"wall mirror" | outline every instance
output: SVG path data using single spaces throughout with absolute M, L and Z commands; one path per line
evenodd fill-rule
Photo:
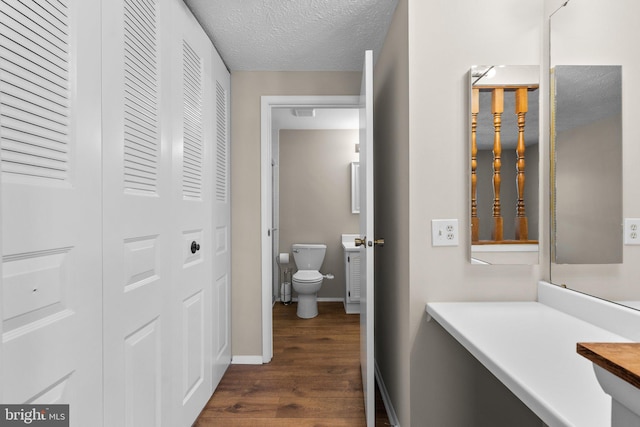
M 635 184 L 640 181 L 640 170 L 635 161 L 640 155 L 634 123 L 640 112 L 640 105 L 635 94 L 640 93 L 640 62 L 635 41 L 640 38 L 640 26 L 636 25 L 640 12 L 640 3 L 636 0 L 569 0 L 550 15 L 549 24 L 551 83 L 551 202 L 551 281 L 572 289 L 633 307 L 640 307 L 640 246 L 624 245 L 624 218 L 640 218 L 640 202 Z
M 351 212 L 354 214 L 360 214 L 360 199 L 359 166 L 359 162 L 351 162 L 350 166 L 351 186 Z
M 539 257 L 538 242 L 539 192 L 539 66 L 475 65 L 470 70 L 470 164 L 471 190 L 470 199 L 471 227 L 470 252 L 472 264 L 537 264 Z

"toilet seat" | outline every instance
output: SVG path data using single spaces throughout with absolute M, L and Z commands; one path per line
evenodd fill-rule
M 323 279 L 323 275 L 319 271 L 315 270 L 298 270 L 293 276 L 293 280 L 299 283 L 307 283 L 320 281 Z

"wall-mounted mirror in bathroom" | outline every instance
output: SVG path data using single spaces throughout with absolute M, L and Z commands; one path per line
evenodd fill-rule
M 640 92 L 640 57 L 637 53 L 637 44 L 640 34 L 637 18 L 640 14 L 640 3 L 636 0 L 571 0 L 567 2 L 558 0 L 558 9 L 550 13 L 549 23 L 550 53 L 549 64 L 556 78 L 558 96 L 562 96 L 564 85 L 575 86 L 576 82 L 593 73 L 583 84 L 591 85 L 589 89 L 580 89 L 575 94 L 579 99 L 570 102 L 585 102 L 587 109 L 602 112 L 621 110 L 621 118 L 609 118 L 622 126 L 609 127 L 588 150 L 597 163 L 587 165 L 587 160 L 579 159 L 587 149 L 586 139 L 581 141 L 580 147 L 569 151 L 569 161 L 583 164 L 578 170 L 561 159 L 562 141 L 556 137 L 557 164 L 553 165 L 556 177 L 566 179 L 568 189 L 563 194 L 558 187 L 554 202 L 560 211 L 563 204 L 569 205 L 576 192 L 586 193 L 593 203 L 589 206 L 567 210 L 566 215 L 558 211 L 556 215 L 556 257 L 551 257 L 550 277 L 554 283 L 564 284 L 569 288 L 634 307 L 640 307 L 640 247 L 622 243 L 621 239 L 626 233 L 623 218 L 640 218 L 640 200 L 637 188 L 640 176 L 637 160 L 640 156 L 636 125 L 640 110 L 636 94 Z M 604 238 L 590 246 L 588 258 L 581 258 L 576 247 L 584 244 L 576 240 L 565 248 L 561 234 L 562 228 L 601 220 L 610 215 L 610 233 L 615 236 L 617 242 L 609 246 Z M 591 92 L 599 90 L 592 83 L 602 81 L 596 86 L 609 87 L 598 96 L 591 96 Z M 560 122 L 561 109 L 558 105 L 555 121 Z M 612 196 L 621 197 L 621 202 L 606 201 Z M 618 160 L 613 165 L 608 157 L 613 155 Z M 593 223 L 590 228 L 607 227 Z M 584 67 L 585 63 L 599 67 Z M 605 204 L 610 206 L 600 209 Z M 601 66 L 618 66 L 611 68 Z
M 351 174 L 351 212 L 354 214 L 360 214 L 360 201 L 359 166 L 359 162 L 351 162 L 350 170 Z
M 518 66 L 484 65 L 472 67 L 470 73 L 470 140 L 469 144 L 471 187 L 470 209 L 471 215 L 471 263 L 476 264 L 537 264 L 539 253 L 538 247 L 539 185 L 539 66 Z

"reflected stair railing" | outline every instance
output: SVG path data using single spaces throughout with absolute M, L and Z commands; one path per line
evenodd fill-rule
M 538 240 L 528 240 L 528 221 L 526 213 L 525 194 L 525 136 L 526 114 L 528 110 L 528 92 L 532 86 L 508 86 L 490 87 L 485 86 L 481 88 L 472 88 L 471 111 L 471 216 L 472 244 L 537 244 Z M 477 169 L 478 165 L 477 156 L 478 151 L 477 140 L 478 116 L 480 109 L 480 90 L 491 91 L 491 111 L 493 118 L 493 159 L 492 163 L 493 171 L 492 180 L 493 192 L 491 240 L 480 240 L 480 219 L 478 215 L 478 208 L 477 187 L 478 182 Z M 518 136 L 516 151 L 516 168 L 517 174 L 516 183 L 517 197 L 515 225 L 515 235 L 513 239 L 504 239 L 504 226 L 500 194 L 501 190 L 502 148 L 501 139 L 502 117 L 504 110 L 504 102 L 505 92 L 510 96 L 515 96 L 515 112 L 517 116 Z

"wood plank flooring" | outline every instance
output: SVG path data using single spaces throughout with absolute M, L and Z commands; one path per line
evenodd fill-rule
M 342 303 L 319 302 L 319 316 L 313 319 L 299 319 L 296 315 L 296 303 L 286 306 L 276 302 L 273 311 L 273 326 L 274 356 L 271 363 L 263 365 L 230 365 L 216 391 L 196 421 L 193 427 L 269 427 L 273 426 L 320 427 L 366 427 L 363 394 L 360 370 L 359 341 L 359 315 L 345 315 Z M 376 426 L 390 426 L 381 399 L 377 395 L 376 404 Z

